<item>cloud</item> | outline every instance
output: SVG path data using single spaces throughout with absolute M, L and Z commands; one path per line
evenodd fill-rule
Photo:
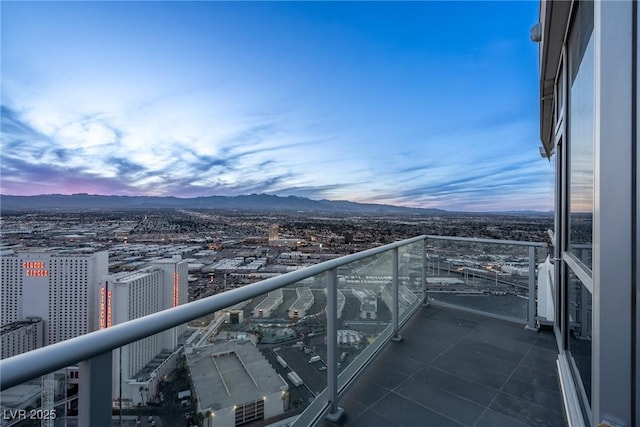
M 181 195 L 224 194 L 235 195 L 250 192 L 271 192 L 290 185 L 294 172 L 282 172 L 275 153 L 310 144 L 304 141 L 270 143 L 264 139 L 277 133 L 274 124 L 261 124 L 247 129 L 241 128 L 226 141 L 212 141 L 218 147 L 216 155 L 202 154 L 204 144 L 211 141 L 179 141 L 157 135 L 157 140 L 149 144 L 137 143 L 150 133 L 148 128 L 141 131 L 136 125 L 123 130 L 110 122 L 107 115 L 82 116 L 67 122 L 59 128 L 51 128 L 49 136 L 39 132 L 22 116 L 7 106 L 2 106 L 3 138 L 6 142 L 2 153 L 3 177 L 3 192 L 20 191 L 43 192 L 23 184 L 27 182 L 56 182 L 60 190 L 71 182 L 77 187 L 80 182 L 109 191 L 124 191 L 128 194 Z
M 399 204 L 413 206 L 451 207 L 498 206 L 508 196 L 529 190 L 539 204 L 543 191 L 531 192 L 533 182 L 544 183 L 546 170 L 543 161 L 504 152 L 505 146 L 487 146 L 482 133 L 473 128 L 473 138 L 481 143 L 466 145 L 463 151 L 449 152 L 455 143 L 445 144 L 442 140 L 455 141 L 469 137 L 469 131 L 463 130 L 437 136 L 425 147 L 389 152 L 390 158 L 362 147 L 352 147 L 347 151 L 330 152 L 342 135 L 333 134 L 312 138 L 295 137 L 295 131 L 285 132 L 277 122 L 255 124 L 248 128 L 238 127 L 234 134 L 228 128 L 223 139 L 189 139 L 173 140 L 155 133 L 159 141 L 149 144 L 137 143 L 153 132 L 134 125 L 123 129 L 118 118 L 111 120 L 109 115 L 81 116 L 46 135 L 38 131 L 19 114 L 7 106 L 2 107 L 4 149 L 2 153 L 3 192 L 43 191 L 25 183 L 57 183 L 57 189 L 66 188 L 69 192 L 86 191 L 79 188 L 80 183 L 107 193 L 167 195 L 186 197 L 205 195 L 236 195 L 252 193 L 264 193 Z M 514 125 L 499 125 L 488 132 L 494 140 L 504 133 L 513 132 Z M 213 150 L 204 144 L 215 145 Z

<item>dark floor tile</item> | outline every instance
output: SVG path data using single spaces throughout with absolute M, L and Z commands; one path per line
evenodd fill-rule
M 542 348 L 550 350 L 558 354 L 558 348 L 556 339 L 553 333 L 545 332 L 539 332 L 539 337 L 535 344 L 536 348 Z
M 347 427 L 400 427 L 401 425 L 391 420 L 388 416 L 393 415 L 392 413 L 383 415 L 379 413 L 375 413 L 371 410 L 367 410 L 359 416 L 354 418 L 353 420 L 347 418 L 343 424 Z
M 495 371 L 491 371 L 486 369 L 479 369 L 475 365 L 442 356 L 432 363 L 432 366 L 441 369 L 450 373 L 480 384 L 497 389 L 500 389 L 505 383 L 509 377 L 509 374 L 500 373 Z
M 408 375 L 412 375 L 425 367 L 426 363 L 415 359 L 406 355 L 404 355 L 395 351 L 398 347 L 402 346 L 402 342 L 399 343 L 391 342 L 382 354 L 375 361 L 376 365 L 384 366 L 388 366 L 397 371 Z
M 535 346 L 533 342 L 514 339 L 506 335 L 501 335 L 486 333 L 477 333 L 470 337 L 473 340 L 480 342 L 488 343 L 504 351 L 512 352 L 522 356 Z
M 443 354 L 442 357 L 449 358 L 474 365 L 477 369 L 494 371 L 508 376 L 514 371 L 518 364 L 518 362 L 501 359 L 488 355 L 476 350 L 465 350 L 461 349 L 457 346 L 455 346 Z
M 511 378 L 504 386 L 501 391 L 529 401 L 558 412 L 562 412 L 562 399 L 561 394 L 557 391 L 535 386 L 521 382 L 513 378 Z
M 469 329 L 449 323 L 445 320 L 441 321 L 440 319 L 434 318 L 426 322 L 423 326 L 412 331 L 412 333 L 425 338 L 426 339 L 434 339 L 448 344 L 452 344 L 464 337 L 469 333 Z
M 430 307 L 418 310 L 400 332 L 404 339 L 401 343 L 390 342 L 342 398 L 340 404 L 346 415 L 341 425 L 360 427 L 432 426 L 443 427 L 464 425 L 478 427 L 565 426 L 556 371 L 557 350 L 553 334 L 549 332 L 534 332 L 523 329 L 523 325 L 502 321 L 455 309 Z
M 520 398 L 503 393 L 499 393 L 489 407 L 496 411 L 530 425 L 540 427 L 564 427 L 565 423 L 564 418 L 562 414 L 531 402 Z
M 364 404 L 350 397 L 346 396 L 339 400 L 339 404 L 338 406 L 344 410 L 344 416 L 349 415 L 350 419 L 354 419 L 361 414 L 366 410 L 368 405 L 364 405 Z
M 403 398 L 393 393 L 391 393 L 382 399 L 372 408 L 375 413 L 380 414 L 392 419 L 398 424 L 409 427 L 422 426 L 455 427 L 461 427 L 462 425 L 420 405 Z
M 431 318 L 437 316 L 441 316 L 449 310 L 440 307 L 430 306 L 417 311 L 413 319 L 424 319 Z
M 462 351 L 471 352 L 478 352 L 497 359 L 515 363 L 519 363 L 528 351 L 530 350 L 531 346 L 520 349 L 508 348 L 498 345 L 498 339 L 487 340 L 475 335 L 465 338 L 456 344 L 456 348 Z
M 522 366 L 519 366 L 514 372 L 511 378 L 519 381 L 533 387 L 539 387 L 555 391 L 559 391 L 559 386 L 557 374 L 557 371 L 543 372 Z
M 486 316 L 479 315 L 474 313 L 457 310 L 441 310 L 437 316 L 437 320 L 445 321 L 454 325 L 460 326 L 469 329 L 475 329 L 478 325 L 486 320 Z
M 477 334 L 487 334 L 510 339 L 510 340 L 526 344 L 534 344 L 538 338 L 538 332 L 526 329 L 524 325 L 518 324 L 496 319 L 488 319 L 476 328 Z
M 423 363 L 428 364 L 435 360 L 438 356 L 451 347 L 452 343 L 448 343 L 434 338 L 429 338 L 417 335 L 413 335 L 409 336 L 405 336 L 401 342 L 397 343 L 389 343 L 388 345 L 393 344 L 393 352 L 406 356 Z
M 551 373 L 556 371 L 557 353 L 547 349 L 539 348 L 532 348 L 523 359 L 521 366 L 536 370 L 542 372 Z
M 355 384 L 348 390 L 345 396 L 355 400 L 367 406 L 369 406 L 373 404 L 389 392 L 389 390 L 378 385 L 364 378 L 359 378 Z
M 394 388 L 409 377 L 409 375 L 402 373 L 394 366 L 380 365 L 376 363 L 367 368 L 364 374 L 364 378 L 378 385 L 390 390 Z
M 484 409 L 483 407 L 429 384 L 422 383 L 412 377 L 396 388 L 395 392 L 432 410 L 467 426 L 472 426 L 480 416 Z
M 417 381 L 434 386 L 445 391 L 484 406 L 488 405 L 497 393 L 497 389 L 487 387 L 433 367 L 427 367 L 412 378 Z
M 527 424 L 525 424 L 515 419 L 494 411 L 490 409 L 486 409 L 486 410 L 475 425 L 475 427 L 532 427 Z
M 484 324 L 501 330 L 527 331 L 525 323 L 496 318 L 487 316 Z

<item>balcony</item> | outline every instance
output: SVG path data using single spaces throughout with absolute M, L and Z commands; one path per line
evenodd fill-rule
M 406 425 L 511 427 L 528 426 L 564 426 L 565 422 L 555 366 L 558 351 L 553 333 L 527 331 L 519 324 L 455 309 L 431 306 L 418 310 L 401 330 L 403 342 L 388 344 L 357 381 L 340 399 L 340 405 L 346 413 L 342 425 L 355 427 L 396 426 Z M 322 426 L 334 426 L 330 422 L 323 421 Z
M 0 361 L 4 425 L 17 425 L 19 416 L 54 414 L 72 425 L 107 426 L 119 422 L 117 412 L 127 422 L 161 422 L 165 425 L 316 425 L 383 426 L 406 425 L 468 426 L 565 425 L 556 372 L 557 347 L 553 334 L 536 329 L 545 319 L 535 301 L 548 305 L 546 271 L 536 268 L 546 258 L 546 246 L 540 243 L 420 236 L 309 267 Z M 156 352 L 158 334 L 171 329 L 183 332 L 176 348 Z M 78 385 L 71 386 L 65 367 L 79 364 Z M 32 396 L 28 402 L 19 398 L 20 393 Z

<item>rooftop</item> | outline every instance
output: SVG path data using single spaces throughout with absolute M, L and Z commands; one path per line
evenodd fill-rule
M 0 335 L 15 331 L 19 329 L 42 321 L 41 317 L 30 317 L 25 320 L 21 320 L 3 325 L 0 328 Z
M 267 361 L 251 342 L 241 341 L 235 341 L 206 347 L 187 355 L 187 362 L 191 372 L 191 376 L 202 410 L 209 408 L 217 410 L 259 399 L 268 394 L 281 391 L 286 385 Z

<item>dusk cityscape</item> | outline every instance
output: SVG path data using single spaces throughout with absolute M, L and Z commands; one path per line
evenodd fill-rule
M 116 2 L 3 1 L 1 5 L 0 192 L 0 426 L 101 427 L 414 427 L 616 427 L 640 425 L 640 302 L 636 104 L 640 96 L 636 36 L 640 10 L 632 1 L 306 1 L 302 2 L 154 1 Z

